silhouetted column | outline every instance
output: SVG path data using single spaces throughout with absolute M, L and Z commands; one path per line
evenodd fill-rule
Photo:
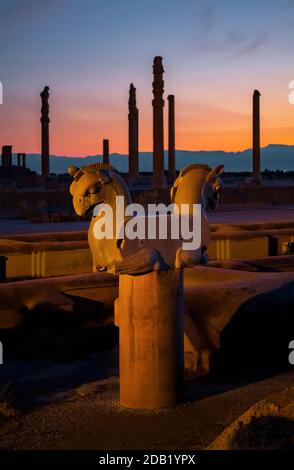
M 12 146 L 7 146 L 7 145 L 2 147 L 2 166 L 7 168 L 12 166 Z
M 129 113 L 128 117 L 129 121 L 129 173 L 130 177 L 134 178 L 138 177 L 138 110 L 136 104 L 136 88 L 131 83 L 129 93 L 129 100 L 128 104 L 129 108 Z
M 41 165 L 42 175 L 46 176 L 50 174 L 49 153 L 49 125 L 50 121 L 49 116 L 49 102 L 48 104 L 49 96 L 49 87 L 45 86 L 43 91 L 40 94 L 42 102 L 41 115 L 41 138 L 42 142 L 41 157 Z
M 158 56 L 154 58 L 153 69 L 154 80 L 153 81 L 153 90 L 154 98 L 152 102 L 153 108 L 153 183 L 156 188 L 162 188 L 166 187 L 166 181 L 164 171 L 164 134 L 163 113 L 164 101 L 163 97 L 164 87 L 163 75 L 164 71 L 162 63 L 162 57 Z
M 260 93 L 258 90 L 254 90 L 253 97 L 253 151 L 252 155 L 253 161 L 253 179 L 256 184 L 261 184 L 260 161 Z
M 174 95 L 169 95 L 167 99 L 168 99 L 168 172 L 170 177 L 174 177 L 175 175 L 175 102 Z
M 103 163 L 108 164 L 109 164 L 109 141 L 108 139 L 104 139 L 103 142 Z
M 21 162 L 22 154 L 21 153 L 17 153 L 17 166 L 20 167 L 21 167 Z
M 26 168 L 26 153 L 22 153 L 22 167 L 25 168 Z

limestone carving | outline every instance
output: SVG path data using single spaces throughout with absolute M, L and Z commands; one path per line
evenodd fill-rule
M 74 208 L 78 215 L 83 216 L 92 214 L 88 235 L 89 243 L 93 258 L 93 271 L 105 270 L 118 274 L 142 274 L 150 271 L 191 266 L 208 261 L 205 252 L 210 240 L 210 230 L 206 215 L 206 209 L 216 207 L 222 186 L 219 176 L 223 171 L 222 164 L 212 170 L 206 165 L 191 165 L 182 170 L 171 190 L 171 197 L 172 203 L 181 204 L 188 204 L 192 212 L 192 204 L 201 204 L 201 246 L 196 250 L 182 250 L 182 239 L 173 239 L 170 234 L 170 226 L 168 225 L 167 239 L 151 239 L 147 237 L 143 239 L 137 238 L 133 239 L 116 237 L 117 211 L 116 196 L 123 196 L 125 206 L 131 204 L 131 198 L 128 188 L 123 179 L 110 164 L 94 164 L 80 168 L 72 166 L 67 169 L 74 179 L 70 187 Z M 105 214 L 104 208 L 106 204 L 113 208 L 113 238 L 98 239 L 95 235 L 95 225 L 101 214 Z M 127 225 L 133 218 L 129 216 L 124 216 L 122 223 L 127 231 Z M 151 217 L 145 216 L 146 228 L 151 222 Z M 155 215 L 158 223 L 160 215 Z M 169 225 L 172 217 L 168 216 Z

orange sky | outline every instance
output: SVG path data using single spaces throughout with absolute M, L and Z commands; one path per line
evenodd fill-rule
M 51 154 L 81 156 L 102 153 L 102 138 L 110 138 L 110 152 L 127 153 L 128 133 L 127 107 L 122 108 L 123 98 L 118 108 L 104 107 L 103 110 L 80 103 L 78 108 L 74 108 L 73 103 L 65 102 L 63 107 L 60 102 L 55 110 L 54 106 L 59 98 L 55 97 L 51 99 L 50 150 Z M 227 109 L 218 108 L 213 104 L 204 104 L 198 101 L 189 103 L 182 101 L 176 95 L 176 148 L 183 150 L 198 150 L 202 149 L 236 151 L 251 147 L 251 94 L 241 99 L 241 111 L 236 109 L 236 103 L 232 102 Z M 1 144 L 14 144 L 14 152 L 21 151 L 29 153 L 40 153 L 40 127 L 38 103 L 34 107 L 27 104 L 20 103 L 17 110 L 6 114 L 9 118 L 1 126 Z M 286 92 L 280 101 L 276 98 L 272 100 L 263 94 L 261 98 L 261 145 L 265 146 L 272 143 L 294 144 L 294 106 L 288 105 Z M 139 107 L 140 129 L 140 151 L 150 151 L 152 147 L 152 113 L 151 100 L 145 102 L 144 106 Z M 167 143 L 167 103 L 165 109 L 165 143 Z M 4 103 L 0 108 L 0 115 L 8 107 L 10 103 Z
M 251 147 L 252 92 L 256 87 L 261 93 L 261 146 L 271 143 L 294 144 L 294 106 L 288 103 L 289 81 L 294 80 L 293 45 L 294 2 L 287 0 L 265 0 L 240 2 L 236 10 L 234 0 L 160 0 L 137 1 L 55 0 L 41 4 L 38 0 L 6 0 L 0 3 L 0 41 L 7 46 L 0 49 L 0 76 L 4 89 L 4 104 L 0 105 L 0 145 L 13 145 L 14 152 L 40 153 L 40 92 L 46 84 L 50 86 L 50 154 L 80 156 L 101 153 L 103 138 L 110 139 L 110 152 L 127 153 L 128 133 L 128 89 L 131 81 L 136 87 L 140 121 L 139 147 L 141 151 L 152 151 L 152 62 L 155 55 L 163 55 L 165 95 L 174 94 L 176 101 L 176 148 L 180 150 L 219 150 L 236 151 Z M 167 121 L 167 105 L 165 111 L 165 128 Z

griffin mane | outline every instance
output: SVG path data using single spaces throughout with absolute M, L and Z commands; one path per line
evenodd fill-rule
M 192 170 L 193 169 L 199 169 L 206 170 L 207 172 L 211 171 L 211 167 L 209 165 L 205 164 L 192 164 L 187 166 L 181 170 L 179 176 L 184 176 L 187 172 Z
M 113 171 L 118 172 L 117 169 L 112 166 L 112 165 L 105 163 L 101 162 L 103 163 L 95 163 L 90 165 L 84 166 L 81 168 L 86 171 L 97 170 L 109 170 Z

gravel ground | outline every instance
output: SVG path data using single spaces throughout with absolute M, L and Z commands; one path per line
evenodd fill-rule
M 293 385 L 294 369 L 282 370 L 267 369 L 223 370 L 206 376 L 188 380 L 186 384 L 187 402 L 172 409 L 150 412 L 127 410 L 119 407 L 119 382 L 116 374 L 117 368 L 117 351 L 110 351 L 94 355 L 85 360 L 66 364 L 52 364 L 48 363 L 24 366 L 14 362 L 7 365 L 5 373 L 0 380 L 9 380 L 18 370 L 18 377 L 10 386 L 17 412 L 16 416 L 5 421 L 0 428 L 0 449 L 129 449 L 133 450 L 138 449 L 204 449 L 233 421 L 256 402 L 271 394 Z

